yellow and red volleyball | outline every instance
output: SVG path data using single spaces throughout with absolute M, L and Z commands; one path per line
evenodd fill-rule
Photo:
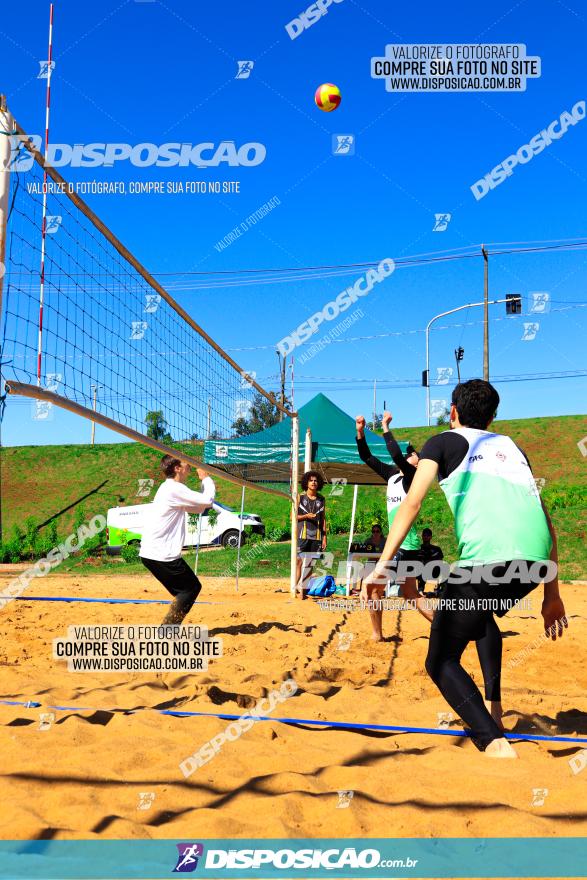
M 335 85 L 331 83 L 326 83 L 319 86 L 315 93 L 315 102 L 318 108 L 326 112 L 331 112 L 339 107 L 341 100 L 341 94 L 339 88 Z

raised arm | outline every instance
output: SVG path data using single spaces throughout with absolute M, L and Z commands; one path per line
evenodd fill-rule
M 388 451 L 394 463 L 404 476 L 412 480 L 416 472 L 416 467 L 407 461 L 401 450 L 390 429 L 390 424 L 392 420 L 392 413 L 385 411 L 382 420 L 383 432 L 383 437 Z
M 202 485 L 202 492 L 197 492 L 190 489 L 182 483 L 178 483 L 175 491 L 177 500 L 173 505 L 184 509 L 189 513 L 201 513 L 212 505 L 215 497 L 216 489 L 214 480 L 198 468 L 198 473 L 201 478 L 203 474 Z
M 371 454 L 369 447 L 365 438 L 365 420 L 364 416 L 360 415 L 356 417 L 356 424 L 357 434 L 356 439 L 358 452 L 361 460 L 371 468 L 376 473 L 386 481 L 399 471 L 395 466 L 388 465 Z

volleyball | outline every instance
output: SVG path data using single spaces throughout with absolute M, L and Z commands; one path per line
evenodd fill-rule
M 331 112 L 339 107 L 341 100 L 341 94 L 339 88 L 335 85 L 331 83 L 326 83 L 319 86 L 315 93 L 315 102 L 319 109 L 323 110 L 325 112 Z

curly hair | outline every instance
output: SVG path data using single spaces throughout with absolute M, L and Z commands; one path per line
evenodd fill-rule
M 324 479 L 318 471 L 314 470 L 309 470 L 302 475 L 301 482 L 302 490 L 307 491 L 309 480 L 312 477 L 316 477 L 318 482 L 318 491 L 321 491 L 324 485 Z

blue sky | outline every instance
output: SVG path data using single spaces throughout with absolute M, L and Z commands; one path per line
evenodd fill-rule
M 205 287 L 213 277 L 166 274 L 359 263 L 476 246 L 483 242 L 527 242 L 584 238 L 587 122 L 582 120 L 478 202 L 469 187 L 586 95 L 584 74 L 585 14 L 579 3 L 499 1 L 488 6 L 431 3 L 393 5 L 383 2 L 343 0 L 293 41 L 284 26 L 302 11 L 303 2 L 198 4 L 176 1 L 84 4 L 67 0 L 55 4 L 51 141 L 62 143 L 260 142 L 267 148 L 264 163 L 252 168 L 135 168 L 127 162 L 110 169 L 64 169 L 67 180 L 239 180 L 240 194 L 89 195 L 86 201 L 201 325 L 268 389 L 277 388 L 276 343 L 329 301 L 361 273 L 287 283 Z M 377 379 L 379 412 L 385 399 L 399 425 L 425 424 L 425 389 L 417 387 L 425 358 L 424 326 L 435 314 L 483 298 L 483 261 L 470 259 L 399 269 L 358 303 L 364 314 L 341 338 L 302 366 L 296 350 L 295 403 L 297 407 L 321 390 L 349 413 L 372 412 L 373 380 Z M 494 257 L 490 261 L 490 298 L 547 290 L 551 296 L 551 313 L 541 316 L 535 340 L 522 341 L 522 324 L 537 317 L 506 318 L 503 304 L 491 309 L 491 377 L 585 370 L 587 251 L 559 251 Z M 528 54 L 542 58 L 542 75 L 519 93 L 390 93 L 370 73 L 370 58 L 383 55 L 387 43 L 526 43 Z M 37 79 L 38 60 L 46 58 L 48 3 L 35 1 L 5 7 L 1 24 L 0 87 L 17 119 L 30 134 L 43 132 L 45 81 Z M 495 383 L 502 397 L 501 417 L 511 418 L 584 412 L 586 377 Z M 463 376 L 482 375 L 482 310 L 476 309 L 439 322 L 431 338 L 432 379 L 440 367 L 454 367 L 454 347 L 464 346 Z M 4 444 L 85 442 L 91 425 L 58 411 L 45 423 L 31 419 L 31 402 L 9 399 L 3 427 Z M 275 195 L 280 201 L 273 211 L 220 253 L 213 245 Z M 314 90 L 323 81 L 338 84 L 343 97 L 339 109 L 326 115 L 314 106 Z M 332 134 L 354 134 L 355 156 L 332 156 Z M 255 62 L 249 79 L 235 79 L 238 59 Z M 445 232 L 433 232 L 436 212 L 453 215 Z M 450 385 L 431 388 L 432 398 L 449 397 Z M 98 426 L 97 442 L 116 439 Z

